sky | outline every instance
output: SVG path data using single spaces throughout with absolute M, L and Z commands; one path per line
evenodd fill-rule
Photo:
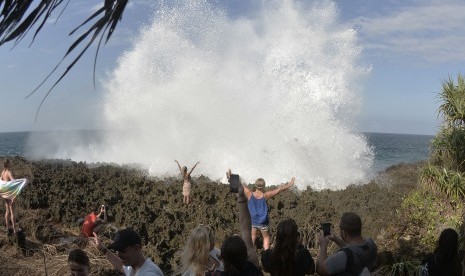
M 364 64 L 371 68 L 371 72 L 362 80 L 362 107 L 355 131 L 370 132 L 425 134 L 433 135 L 440 125 L 437 110 L 440 103 L 438 97 L 443 81 L 450 77 L 456 78 L 457 74 L 463 73 L 465 36 L 465 0 L 387 0 L 383 1 L 361 0 L 336 0 L 339 11 L 339 22 L 357 31 L 358 42 L 362 49 L 361 59 Z M 75 67 L 51 93 L 42 106 L 36 122 L 35 115 L 39 105 L 53 82 L 48 82 L 34 94 L 25 99 L 59 62 L 69 46 L 78 36 L 69 37 L 68 33 L 88 17 L 103 1 L 71 1 L 71 3 L 56 23 L 58 13 L 51 18 L 32 44 L 32 32 L 17 45 L 7 44 L 0 47 L 0 93 L 4 120 L 0 120 L 0 132 L 75 129 L 91 129 L 99 127 L 99 110 L 102 106 L 103 90 L 101 83 L 117 65 L 118 57 L 126 51 L 130 51 L 140 29 L 149 24 L 156 7 L 156 1 L 131 0 L 111 40 L 100 50 L 96 67 L 96 87 L 93 86 L 93 64 L 95 47 L 90 49 L 81 59 Z M 222 6 L 232 16 L 240 16 L 255 8 L 254 1 L 236 0 L 225 1 L 217 0 L 218 5 Z

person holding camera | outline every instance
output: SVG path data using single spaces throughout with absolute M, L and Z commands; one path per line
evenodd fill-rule
M 250 213 L 252 225 L 251 236 L 252 234 L 252 240 L 254 243 L 257 236 L 257 231 L 260 231 L 263 238 L 263 249 L 265 250 L 269 249 L 270 244 L 269 223 L 268 210 L 268 206 L 266 200 L 271 198 L 275 196 L 281 192 L 288 189 L 295 184 L 295 176 L 290 181 L 274 190 L 269 191 L 265 191 L 265 180 L 259 177 L 255 182 L 255 190 L 251 191 L 246 184 L 242 184 L 244 191 L 246 197 L 248 202 L 248 208 Z M 231 170 L 229 169 L 226 174 L 229 180 L 231 177 Z
M 103 226 L 107 221 L 107 217 L 106 210 L 104 205 L 102 205 L 101 204 L 99 213 L 97 215 L 93 212 L 87 215 L 84 220 L 81 231 L 81 235 L 87 238 L 92 237 L 93 237 L 93 232 L 99 233 L 99 232 Z M 102 218 L 103 215 L 103 220 Z
M 327 233 L 320 233 L 318 238 L 319 244 L 319 252 L 317 260 L 317 271 L 318 275 L 335 275 L 344 272 L 350 272 L 356 275 L 371 275 L 368 269 L 373 266 L 376 259 L 377 251 L 377 247 L 372 239 L 364 239 L 361 234 L 362 225 L 360 216 L 351 212 L 347 212 L 342 215 L 339 226 L 340 230 L 340 237 L 330 231 Z M 341 249 L 329 258 L 327 252 L 328 245 L 330 240 L 336 243 Z
M 263 274 L 260 268 L 258 255 L 251 238 L 251 224 L 250 213 L 247 204 L 247 199 L 245 195 L 243 186 L 239 184 L 236 189 L 232 189 L 233 192 L 237 193 L 237 200 L 239 220 L 240 225 L 241 235 L 233 235 L 226 238 L 222 244 L 220 256 L 224 264 L 224 271 L 210 271 L 205 274 L 205 276 L 262 276 Z M 231 175 L 229 169 L 228 176 Z

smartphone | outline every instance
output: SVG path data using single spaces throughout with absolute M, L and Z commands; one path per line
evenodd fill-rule
M 321 226 L 321 228 L 323 231 L 324 236 L 326 236 L 330 235 L 331 223 L 322 223 Z
M 231 174 L 229 180 L 230 188 L 230 192 L 235 193 L 237 193 L 239 188 L 240 182 L 239 175 L 235 174 Z

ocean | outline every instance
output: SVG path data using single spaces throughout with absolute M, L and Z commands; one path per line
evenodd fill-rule
M 402 163 L 411 163 L 426 160 L 430 152 L 429 146 L 431 139 L 435 136 L 425 135 L 401 134 L 375 133 L 362 133 L 367 139 L 369 146 L 374 150 L 374 158 L 372 167 L 372 171 L 376 173 L 380 172 L 390 166 Z M 29 157 L 27 148 L 28 138 L 31 132 L 10 132 L 6 133 L 0 133 L 0 156 L 16 156 Z M 101 133 L 100 131 L 80 131 L 79 136 L 84 137 L 91 143 L 98 141 Z M 47 145 L 47 148 L 53 146 Z

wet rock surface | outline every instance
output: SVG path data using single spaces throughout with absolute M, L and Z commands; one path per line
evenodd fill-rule
M 104 234 L 108 243 L 113 236 L 116 228 L 132 227 L 140 233 L 144 242 L 144 251 L 166 272 L 172 271 L 180 257 L 182 249 L 190 231 L 200 224 L 208 224 L 215 229 L 218 248 L 225 237 L 239 232 L 238 217 L 235 196 L 229 192 L 229 187 L 202 176 L 193 178 L 191 197 L 192 204 L 186 206 L 182 205 L 182 183 L 180 178 L 168 178 L 160 179 L 149 176 L 146 171 L 137 168 L 108 164 L 90 164 L 61 160 L 30 161 L 19 158 L 13 158 L 15 178 L 25 177 L 31 180 L 17 199 L 17 217 L 26 234 L 30 247 L 42 250 L 45 245 L 62 243 L 63 238 L 76 237 L 80 229 L 80 223 L 85 215 L 103 204 L 106 204 L 109 224 Z M 331 222 L 336 232 L 341 213 L 352 210 L 361 216 L 363 224 L 363 234 L 374 239 L 379 247 L 378 267 L 390 263 L 399 248 L 398 240 L 392 240 L 392 234 L 402 222 L 397 220 L 396 211 L 400 206 L 405 195 L 416 188 L 419 164 L 402 164 L 390 168 L 366 185 L 352 185 L 343 190 L 337 191 L 323 190 L 285 191 L 268 201 L 271 233 L 275 233 L 277 225 L 281 220 L 289 217 L 294 219 L 305 236 L 308 243 L 313 249 L 312 254 L 316 254 L 315 234 L 321 222 Z M 18 259 L 18 263 L 25 258 L 38 261 L 42 258 L 40 254 L 21 254 L 16 252 L 8 256 L 0 255 L 1 259 L 9 258 Z M 93 248 L 85 242 L 73 242 L 71 247 L 84 247 L 95 254 L 101 267 L 107 265 Z M 112 270 L 99 268 L 94 265 L 93 269 L 100 269 L 99 275 L 112 275 Z M 0 246 L 5 249 L 10 248 L 7 241 L 0 239 Z M 57 253 L 67 254 L 66 249 L 56 246 Z

